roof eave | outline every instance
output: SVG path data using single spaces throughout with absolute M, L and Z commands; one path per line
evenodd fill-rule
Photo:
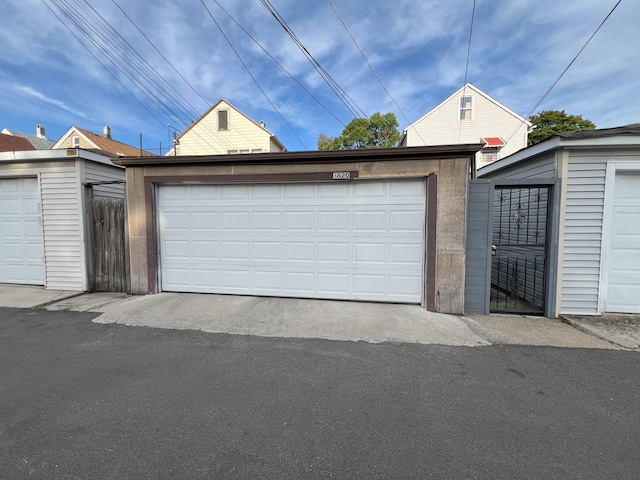
M 127 167 L 144 166 L 165 166 L 187 164 L 205 164 L 226 165 L 249 164 L 342 163 L 411 160 L 419 160 L 427 158 L 434 159 L 442 159 L 465 158 L 471 157 L 481 150 L 483 145 L 479 143 L 473 144 L 383 148 L 315 151 L 273 152 L 267 155 L 263 154 L 222 155 L 182 156 L 168 157 L 164 156 L 148 157 L 124 157 L 113 159 L 114 163 Z

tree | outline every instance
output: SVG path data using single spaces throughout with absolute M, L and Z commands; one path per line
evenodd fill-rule
M 400 137 L 400 133 L 398 129 L 399 124 L 394 113 L 391 112 L 383 114 L 376 112 L 369 118 L 355 118 L 345 127 L 340 136 L 336 137 L 329 137 L 321 133 L 318 137 L 318 150 L 367 148 L 390 147 L 394 146 Z
M 588 119 L 583 119 L 581 115 L 567 115 L 564 110 L 559 111 L 555 110 L 541 111 L 536 115 L 531 115 L 530 120 L 534 126 L 534 130 L 528 134 L 528 144 L 532 145 L 548 138 L 560 132 L 586 130 L 592 130 L 596 128 L 596 125 Z

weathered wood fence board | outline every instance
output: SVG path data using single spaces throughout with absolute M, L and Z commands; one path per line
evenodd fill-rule
M 88 222 L 90 240 L 89 255 L 90 266 L 89 271 L 89 281 L 91 291 L 108 292 L 129 292 L 128 262 L 126 252 L 125 225 L 125 212 L 124 199 L 104 199 L 88 198 L 87 203 Z

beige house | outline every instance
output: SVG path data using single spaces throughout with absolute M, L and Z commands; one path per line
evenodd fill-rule
M 210 155 L 282 152 L 287 150 L 276 136 L 265 128 L 264 122 L 257 123 L 224 99 L 221 99 L 179 136 L 176 140 L 175 150 L 170 151 L 170 155 Z
M 56 149 L 75 149 L 79 148 L 85 150 L 98 151 L 111 157 L 128 156 L 147 156 L 152 154 L 138 148 L 113 139 L 111 135 L 111 128 L 105 124 L 102 135 L 83 129 L 73 126 L 69 128 L 51 148 Z
M 485 146 L 476 156 L 476 167 L 479 168 L 496 160 L 512 154 L 526 147 L 528 133 L 531 129 L 532 124 L 524 118 L 500 103 L 470 83 L 469 82 L 442 102 L 404 129 L 399 146 L 442 145 L 481 143 Z

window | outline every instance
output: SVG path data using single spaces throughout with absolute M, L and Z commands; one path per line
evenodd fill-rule
M 473 100 L 472 96 L 468 95 L 464 95 L 460 97 L 460 108 L 459 121 L 470 121 L 472 118 L 472 108 Z
M 75 148 L 80 146 L 80 137 L 78 136 L 73 136 L 72 139 L 72 147 L 74 147 Z
M 228 110 L 220 110 L 216 113 L 218 113 L 218 130 L 228 130 Z

